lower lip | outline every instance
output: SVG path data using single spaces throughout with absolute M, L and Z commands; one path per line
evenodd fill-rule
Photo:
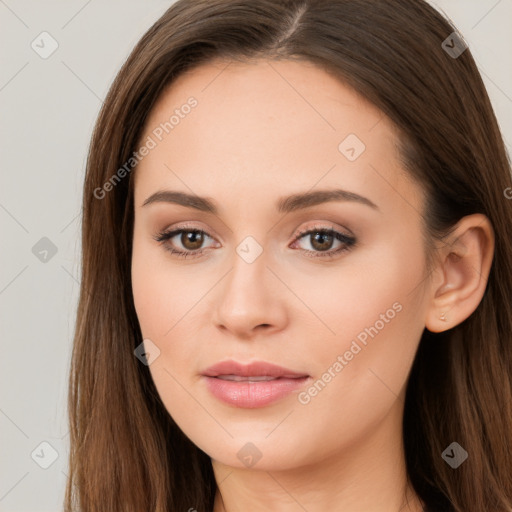
M 229 381 L 213 377 L 203 376 L 210 392 L 217 398 L 231 405 L 242 408 L 255 408 L 262 407 L 281 399 L 302 387 L 309 377 L 298 378 L 294 379 L 290 378 L 283 378 L 267 381 L 250 382 L 248 381 Z

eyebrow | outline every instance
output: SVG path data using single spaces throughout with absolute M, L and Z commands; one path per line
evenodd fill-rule
M 354 202 L 368 206 L 375 210 L 380 211 L 379 207 L 369 199 L 355 193 L 341 189 L 334 189 L 332 190 L 323 190 L 313 191 L 295 194 L 285 197 L 279 198 L 276 204 L 277 211 L 280 213 L 287 213 L 315 206 L 324 203 L 333 201 Z M 143 207 L 150 204 L 162 202 L 167 203 L 171 203 L 217 215 L 219 213 L 217 207 L 211 198 L 198 196 L 176 191 L 165 190 L 156 192 L 146 199 L 142 205 Z

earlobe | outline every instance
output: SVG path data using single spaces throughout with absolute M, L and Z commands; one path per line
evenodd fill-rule
M 482 214 L 472 214 L 461 219 L 447 239 L 445 244 L 439 251 L 438 267 L 434 270 L 440 278 L 436 283 L 432 281 L 430 302 L 425 321 L 426 328 L 433 333 L 442 332 L 458 325 L 470 316 L 476 309 L 482 300 L 487 283 L 494 253 L 494 231 L 488 218 Z

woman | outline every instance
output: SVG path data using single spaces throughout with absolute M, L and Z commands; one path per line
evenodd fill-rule
M 512 314 L 508 305 L 512 284 L 512 215 L 510 166 L 493 110 L 469 49 L 453 26 L 423 0 L 314 0 L 178 0 L 144 35 L 115 79 L 99 117 L 91 143 L 84 190 L 82 280 L 69 391 L 71 445 L 66 510 L 137 511 L 329 510 L 358 511 L 512 511 Z

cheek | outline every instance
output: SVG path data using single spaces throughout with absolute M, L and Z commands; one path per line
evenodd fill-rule
M 162 313 L 161 306 L 165 299 L 162 295 L 162 288 L 158 284 L 158 274 L 152 264 L 152 253 L 138 239 L 137 234 L 134 238 L 131 273 L 133 298 L 135 307 L 143 338 L 158 338 L 163 326 L 165 316 Z
M 348 386 L 351 390 L 351 395 L 359 400 L 366 401 L 378 395 L 378 387 L 386 391 L 386 386 L 398 394 L 406 381 L 424 326 L 424 313 L 426 305 L 426 296 L 421 285 L 424 279 L 424 251 L 421 243 L 404 242 L 398 235 L 396 240 L 390 240 L 367 251 L 363 251 L 337 274 L 332 272 L 322 291 L 317 288 L 322 283 L 317 280 L 314 288 L 312 279 L 301 277 L 297 282 L 297 293 L 304 296 L 309 307 L 316 312 L 331 332 L 323 328 L 322 342 L 315 352 L 314 367 L 318 376 L 329 371 L 337 376 L 328 387 L 334 392 L 335 388 Z M 311 330 L 308 337 L 319 342 L 319 335 Z M 336 363 L 339 355 L 342 359 L 342 370 Z M 332 396 L 325 396 L 326 402 L 336 397 Z M 308 347 L 304 345 L 301 350 L 307 351 Z M 308 295 L 307 286 L 312 290 Z
M 169 265 L 165 265 L 165 258 L 147 244 L 137 244 L 134 240 L 134 247 L 132 257 L 132 287 L 135 308 L 146 350 L 153 344 L 159 349 L 159 355 L 149 366 L 150 373 L 158 393 L 166 409 L 171 416 L 181 418 L 195 415 L 199 415 L 200 411 L 190 412 L 190 395 L 183 389 L 188 387 L 185 380 L 190 378 L 191 369 L 196 369 L 197 351 L 192 341 L 193 336 L 188 329 L 193 311 L 187 312 L 197 300 L 190 277 L 187 280 L 181 271 L 170 272 Z
M 144 338 L 154 339 L 157 344 L 165 339 L 167 334 L 181 317 L 186 313 L 185 307 L 196 294 L 193 279 L 186 275 L 190 270 L 176 268 L 175 264 L 170 262 L 164 249 L 156 246 L 154 242 L 146 240 L 138 233 L 136 227 L 133 246 L 131 274 L 134 304 L 141 329 Z
M 189 378 L 198 371 L 198 359 L 204 346 L 205 337 L 200 331 L 206 327 L 204 318 L 197 317 L 203 310 L 201 306 L 209 289 L 213 287 L 218 278 L 213 272 L 203 272 L 199 281 L 198 273 L 193 264 L 180 266 L 170 261 L 166 252 L 145 241 L 139 242 L 135 235 L 132 258 L 132 288 L 135 308 L 143 339 L 153 342 L 160 351 L 158 358 L 150 365 L 151 373 L 163 400 L 172 395 L 175 401 L 171 404 L 174 409 L 180 407 L 180 400 L 185 397 L 179 390 L 178 383 L 172 380 L 174 376 L 180 383 Z
M 332 278 L 329 293 L 315 295 L 317 302 L 312 302 L 323 320 L 336 332 L 335 336 L 328 333 L 319 340 L 312 330 L 302 338 L 310 338 L 310 344 L 301 348 L 309 357 L 316 372 L 314 382 L 299 398 L 299 408 L 295 410 L 295 419 L 303 417 L 309 430 L 324 440 L 326 446 L 349 446 L 371 434 L 395 406 L 400 406 L 401 393 L 406 383 L 424 327 L 422 315 L 425 307 L 425 298 L 421 285 L 424 261 L 421 246 L 411 245 L 407 247 L 390 244 L 380 255 L 379 264 L 360 260 L 354 264 L 351 271 Z
M 338 267 L 327 268 L 315 273 L 297 272 L 295 268 L 288 269 L 284 280 L 294 283 L 294 291 L 324 323 L 317 326 L 327 341 L 331 341 L 333 348 L 342 348 L 343 344 L 377 322 L 379 333 L 393 329 L 398 325 L 407 324 L 411 321 L 417 324 L 423 305 L 424 289 L 420 285 L 424 282 L 425 262 L 424 249 L 420 240 L 410 241 L 414 238 L 403 233 L 396 233 L 365 247 L 361 247 L 341 261 Z M 408 339 L 406 332 L 401 336 L 395 333 L 397 344 L 399 339 Z M 397 315 L 398 307 L 401 311 Z

